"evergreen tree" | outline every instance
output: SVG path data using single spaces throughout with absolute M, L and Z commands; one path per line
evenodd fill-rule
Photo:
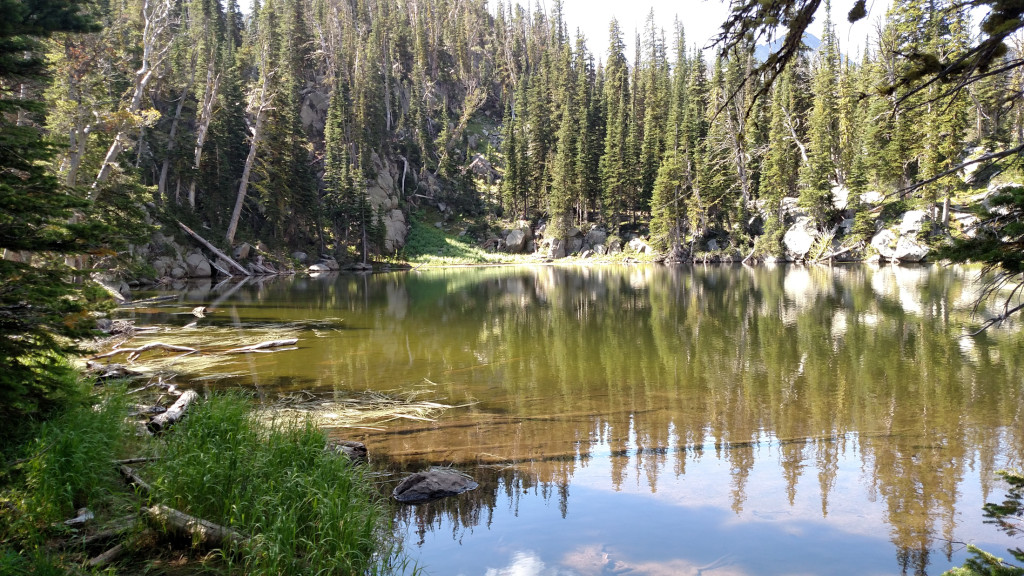
M 630 126 L 630 93 L 628 67 L 624 54 L 624 44 L 617 20 L 613 20 L 610 24 L 608 58 L 605 70 L 603 97 L 604 95 L 606 131 L 603 154 L 600 160 L 600 170 L 603 183 L 602 207 L 602 216 L 614 233 L 618 231 L 622 215 L 626 208 L 625 200 L 628 196 L 631 182 L 631 172 L 628 162 L 628 141 Z
M 813 83 L 814 104 L 810 115 L 807 148 L 807 163 L 803 166 L 800 176 L 801 181 L 800 202 L 815 218 L 820 224 L 830 219 L 832 207 L 832 188 L 837 179 L 837 162 L 839 155 L 839 131 L 840 125 L 838 88 L 839 52 L 830 15 L 830 3 L 826 1 L 826 16 L 824 36 L 816 60 Z
M 37 417 L 68 399 L 77 390 L 73 368 L 64 356 L 75 349 L 69 338 L 86 335 L 93 324 L 88 313 L 89 287 L 74 280 L 74 272 L 64 264 L 65 257 L 99 251 L 111 232 L 92 211 L 92 205 L 75 190 L 64 187 L 47 168 L 56 148 L 44 138 L 38 126 L 46 122 L 38 97 L 46 80 L 42 40 L 56 33 L 93 31 L 93 24 L 77 2 L 61 0 L 0 0 L 0 85 L 0 208 L 0 353 L 0 428 L 5 439 L 28 417 Z

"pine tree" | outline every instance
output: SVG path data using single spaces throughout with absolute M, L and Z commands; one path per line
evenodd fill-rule
M 29 417 L 37 417 L 67 401 L 77 390 L 74 372 L 65 356 L 76 348 L 68 338 L 85 336 L 94 325 L 88 310 L 90 302 L 88 286 L 74 280 L 74 271 L 64 266 L 65 257 L 99 251 L 111 232 L 92 210 L 91 204 L 75 191 L 63 186 L 47 168 L 57 149 L 44 138 L 38 126 L 45 123 L 44 108 L 36 98 L 46 77 L 42 40 L 60 32 L 71 33 L 93 31 L 95 26 L 77 2 L 58 0 L 26 0 L 12 2 L 0 1 L 3 23 L 0 27 L 0 86 L 19 86 L 22 91 L 4 90 L 0 93 L 0 208 L 0 314 L 0 433 L 6 438 Z
M 624 44 L 617 20 L 613 20 L 610 25 L 610 40 L 604 83 L 604 95 L 606 131 L 603 154 L 600 160 L 600 169 L 603 182 L 602 209 L 602 216 L 612 232 L 618 232 L 621 218 L 626 208 L 625 200 L 628 196 L 631 180 L 628 162 L 628 141 L 630 125 L 629 105 L 631 101 L 630 94 L 628 68 L 624 53 Z
M 826 18 L 824 35 L 816 60 L 813 84 L 814 104 L 809 120 L 809 130 L 807 146 L 807 161 L 800 174 L 801 183 L 800 202 L 821 224 L 831 217 L 832 203 L 832 188 L 837 179 L 837 161 L 839 154 L 839 135 L 840 121 L 838 105 L 838 76 L 839 56 L 838 47 L 830 15 L 830 3 L 826 1 Z

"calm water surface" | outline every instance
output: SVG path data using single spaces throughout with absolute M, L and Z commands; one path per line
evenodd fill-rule
M 299 389 L 345 395 L 416 390 L 426 399 L 457 406 L 433 421 L 402 420 L 332 433 L 366 442 L 377 465 L 405 470 L 448 464 L 472 474 L 482 485 L 475 491 L 433 504 L 401 508 L 397 524 L 411 555 L 433 575 L 571 575 L 938 574 L 965 559 L 965 542 L 1000 554 L 1021 544 L 982 522 L 981 506 L 1005 493 L 995 471 L 1024 465 L 1024 337 L 1015 325 L 967 337 L 975 273 L 953 267 L 547 267 L 432 270 L 367 276 L 333 275 L 251 283 L 237 289 L 196 287 L 177 303 L 137 315 L 184 324 L 196 318 L 180 313 L 203 303 L 212 309 L 202 321 L 209 332 L 285 326 L 300 338 L 298 350 L 240 357 L 215 368 L 236 378 L 202 380 L 208 387 L 246 383 L 267 398 Z

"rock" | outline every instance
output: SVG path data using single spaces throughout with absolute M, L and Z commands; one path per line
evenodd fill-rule
M 925 259 L 930 251 L 928 246 L 918 242 L 909 236 L 904 235 L 900 237 L 894 250 L 892 258 L 901 262 L 919 262 Z
M 607 244 L 607 253 L 611 255 L 615 255 L 622 252 L 622 247 L 621 240 L 617 239 L 611 239 Z
M 579 228 L 573 227 L 566 232 L 566 237 L 569 238 L 582 237 L 582 233 Z
M 607 238 L 607 234 L 602 228 L 594 228 L 588 232 L 585 238 L 586 243 L 593 247 L 605 244 Z
M 322 257 L 319 263 L 324 265 L 331 271 L 336 271 L 340 270 L 340 266 L 336 260 L 332 257 Z
M 372 209 L 376 212 L 381 209 L 386 210 L 397 208 L 397 202 L 393 202 L 393 200 L 385 190 L 385 189 L 375 184 L 366 189 L 367 196 Z
M 595 251 L 591 250 L 585 250 L 580 254 L 581 258 L 589 258 L 593 256 Z
M 707 250 L 710 251 L 718 251 L 720 248 L 716 239 L 711 239 L 707 241 Z
M 341 456 L 345 456 L 351 461 L 355 463 L 361 463 L 367 461 L 368 453 L 366 445 L 360 442 L 344 440 L 328 440 L 325 451 Z
M 642 239 L 638 238 L 632 238 L 627 245 L 627 250 L 641 254 L 646 254 L 651 253 L 652 249 Z
M 550 240 L 547 258 L 548 257 L 554 259 L 560 259 L 566 257 L 566 242 L 562 239 L 556 238 Z
M 474 489 L 480 486 L 470 477 L 453 469 L 443 468 L 433 468 L 424 472 L 417 472 L 403 479 L 393 491 L 393 497 L 400 502 L 410 504 L 422 503 L 456 495 Z
M 876 206 L 882 203 L 885 199 L 885 195 L 877 191 L 869 191 L 861 194 L 860 199 L 862 203 L 868 206 Z
M 566 250 L 567 254 L 575 254 L 579 253 L 583 249 L 584 241 L 581 235 L 571 236 L 567 243 Z
M 327 265 L 320 263 L 310 265 L 307 270 L 310 273 L 324 273 L 332 271 Z
M 389 253 L 394 253 L 401 249 L 405 244 L 408 228 L 402 211 L 398 209 L 394 209 L 387 213 L 384 219 L 385 231 L 385 251 Z
M 923 225 L 929 218 L 927 212 L 920 210 L 912 210 L 905 213 L 899 228 L 901 236 L 914 235 L 921 231 Z
M 665 257 L 663 261 L 666 264 L 672 264 L 688 262 L 690 260 L 690 256 L 685 248 L 681 246 L 675 246 Z
M 516 254 L 521 253 L 525 248 L 528 240 L 525 233 L 522 230 L 518 229 L 510 232 L 505 239 L 505 244 L 509 252 Z
M 833 208 L 838 211 L 845 211 L 849 206 L 850 190 L 841 186 L 836 186 L 831 189 L 832 195 L 832 200 Z
M 168 277 L 177 262 L 173 257 L 166 256 L 162 256 L 155 259 L 151 262 L 151 266 L 154 268 L 157 278 Z
M 603 255 L 607 254 L 608 250 L 606 246 L 603 244 L 598 244 L 593 246 L 593 248 L 594 252 L 598 255 Z
M 234 247 L 234 258 L 237 260 L 244 260 L 248 258 L 252 247 L 250 244 L 244 242 L 238 246 Z
M 818 235 L 812 224 L 812 219 L 806 216 L 800 216 L 796 221 L 787 231 L 783 237 L 783 244 L 788 258 L 795 260 L 801 260 L 806 257 L 813 245 Z
M 209 278 L 212 274 L 212 267 L 208 259 L 202 253 L 193 253 L 188 256 L 185 261 L 188 276 L 194 278 Z
M 798 199 L 794 197 L 786 197 L 781 199 L 780 204 L 780 212 L 784 222 L 789 222 L 794 221 L 802 217 L 807 217 L 808 215 L 806 211 L 798 205 Z
M 891 260 L 894 258 L 895 248 L 898 238 L 894 231 L 887 229 L 883 229 L 873 236 L 870 243 L 878 253 L 880 257 L 887 260 Z
M 182 264 L 178 264 L 173 267 L 170 272 L 170 277 L 176 279 L 180 279 L 184 278 L 188 276 L 187 270 L 185 268 Z
M 305 252 L 297 251 L 291 254 L 291 257 L 299 263 L 302 264 L 308 261 L 308 256 Z

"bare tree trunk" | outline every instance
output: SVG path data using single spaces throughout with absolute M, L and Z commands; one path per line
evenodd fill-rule
M 207 73 L 207 77 L 197 130 L 196 143 L 194 153 L 193 172 L 197 174 L 200 167 L 203 149 L 213 117 L 213 109 L 219 89 L 220 73 L 215 74 L 214 60 L 210 58 Z M 194 176 L 189 186 L 188 200 L 190 207 L 194 208 L 196 199 L 196 184 Z
M 255 124 L 252 131 L 252 137 L 249 151 L 243 171 L 233 211 L 225 237 L 225 239 L 229 246 L 233 244 L 235 235 L 237 231 L 238 224 L 247 193 L 251 172 L 256 158 L 261 132 L 262 124 L 264 120 L 264 112 L 262 106 L 257 113 Z
M 156 71 L 172 44 L 164 38 L 164 32 L 169 28 L 171 21 L 171 0 L 143 0 L 143 10 L 144 28 L 142 37 L 143 49 L 142 61 L 136 76 L 131 100 L 125 110 L 132 116 L 139 111 L 147 88 Z M 120 154 L 127 143 L 130 126 L 125 123 L 119 130 L 110 146 L 92 186 L 90 200 L 94 201 L 98 198 L 100 185 L 107 181 Z
M 165 157 L 162 166 L 158 182 L 157 197 L 157 202 L 162 202 L 166 197 L 166 186 L 170 160 L 176 144 L 175 138 L 185 100 L 194 82 L 194 68 L 188 82 L 182 91 L 177 105 L 168 136 L 168 144 Z

